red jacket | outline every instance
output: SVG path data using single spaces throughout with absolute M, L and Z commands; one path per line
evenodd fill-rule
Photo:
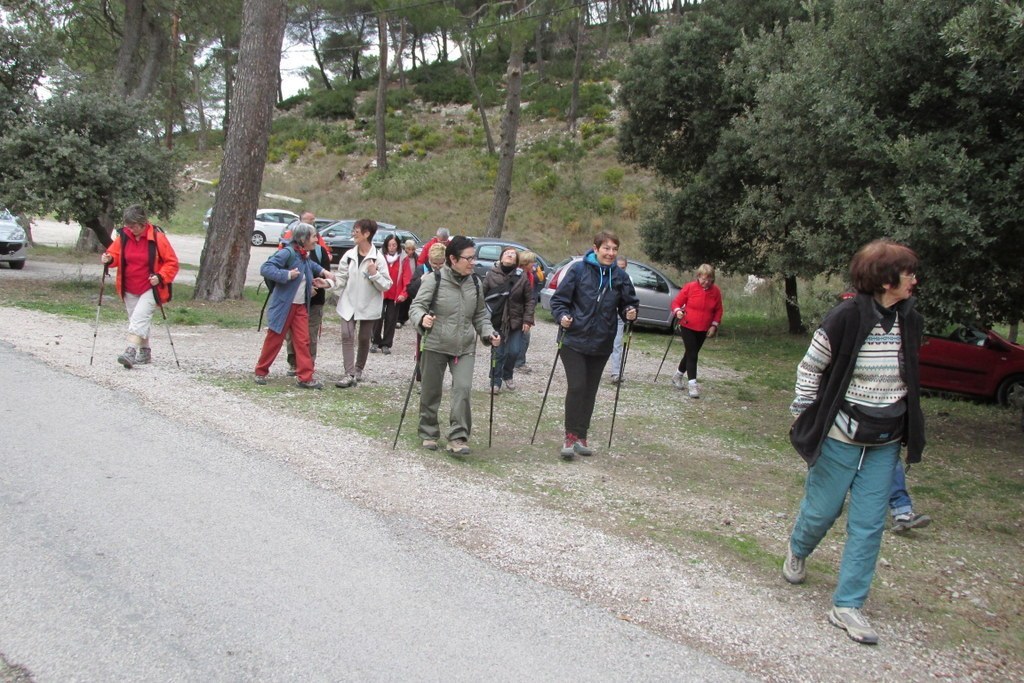
M 417 259 L 417 264 L 422 265 L 426 264 L 428 260 L 430 247 L 436 243 L 447 244 L 447 243 L 440 240 L 436 237 L 430 239 L 423 247 Z
M 714 283 L 706 290 L 696 281 L 691 281 L 683 287 L 673 300 L 671 307 L 674 316 L 680 308 L 685 309 L 685 314 L 679 324 L 683 327 L 699 332 L 705 332 L 713 325 L 720 323 L 723 314 L 722 297 L 720 289 Z
M 163 304 L 170 300 L 171 294 L 171 285 L 179 270 L 179 261 L 164 232 L 156 228 L 151 224 L 147 224 L 146 229 L 140 238 L 152 245 L 149 251 L 150 255 L 149 271 L 159 277 L 160 282 L 156 287 L 159 303 Z M 106 251 L 113 259 L 109 266 L 117 270 L 115 284 L 118 295 L 123 299 L 124 295 L 122 276 L 124 267 L 121 245 L 121 236 L 119 231 L 115 231 L 113 241 Z
M 416 266 L 404 253 L 400 253 L 399 258 L 393 263 L 388 263 L 389 274 L 393 284 L 383 295 L 384 299 L 397 301 L 399 296 L 407 295 L 407 289 L 412 277 L 413 270 Z

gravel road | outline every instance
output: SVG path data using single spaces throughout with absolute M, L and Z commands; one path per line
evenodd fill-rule
M 877 647 L 858 646 L 827 622 L 824 597 L 780 581 L 777 587 L 761 588 L 701 551 L 681 556 L 653 543 L 628 540 L 586 525 L 584 517 L 543 509 L 526 497 L 493 488 L 485 477 L 450 476 L 460 464 L 424 460 L 419 453 L 366 437 L 346 428 L 343 415 L 333 427 L 274 415 L 249 398 L 210 386 L 209 377 L 250 375 L 263 337 L 252 330 L 175 328 L 175 344 L 184 369 L 175 370 L 161 330 L 154 333 L 155 365 L 127 373 L 112 361 L 123 345 L 123 325 L 110 324 L 100 329 L 96 366 L 87 365 L 93 337 L 91 325 L 31 311 L 0 308 L 0 339 L 56 368 L 118 392 L 128 392 L 149 407 L 185 425 L 212 429 L 244 452 L 267 455 L 267 443 L 280 444 L 279 433 L 295 434 L 292 444 L 275 446 L 270 454 L 313 484 L 377 513 L 412 519 L 426 531 L 468 551 L 496 567 L 568 591 L 627 620 L 677 642 L 694 646 L 764 680 L 832 681 L 837 680 L 993 680 L 992 670 L 967 643 L 958 651 L 929 651 L 915 637 L 922 625 L 912 622 L 879 624 L 884 639 Z M 371 356 L 370 381 L 406 382 L 411 335 L 401 334 L 393 356 Z M 340 343 L 334 321 L 321 344 L 319 370 L 327 379 L 340 373 Z M 553 348 L 554 325 L 542 324 L 535 329 L 534 348 Z M 552 476 L 581 478 L 572 485 L 585 485 L 584 469 L 562 468 Z M 651 363 L 652 376 L 658 360 L 638 354 L 635 363 Z M 485 364 L 476 364 L 481 384 Z

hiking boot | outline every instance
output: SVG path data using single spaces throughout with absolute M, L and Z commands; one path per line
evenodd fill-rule
M 403 323 L 399 322 L 397 323 L 396 323 L 395 327 L 396 331 L 397 329 L 401 329 L 403 325 Z
M 688 382 L 688 396 L 695 399 L 700 398 L 700 394 L 696 380 Z
M 122 354 L 117 357 L 117 361 L 127 369 L 131 369 L 137 361 L 137 352 L 135 347 L 129 346 Z
M 264 376 L 258 375 L 254 375 L 254 380 L 257 385 L 263 386 L 267 384 L 267 376 L 263 375 Z
M 829 621 L 834 625 L 845 630 L 850 638 L 858 643 L 873 644 L 878 643 L 878 635 L 858 608 L 846 607 L 833 607 L 829 614 Z
M 151 348 L 147 347 L 142 347 L 138 349 L 136 357 L 135 364 L 138 365 L 146 364 L 150 364 L 152 359 L 152 353 Z
M 448 442 L 446 450 L 451 454 L 456 455 L 467 455 L 471 453 L 471 451 L 466 440 L 464 439 L 454 439 Z
M 513 379 L 508 379 L 503 381 L 505 390 L 512 392 L 516 390 L 516 386 Z
M 438 449 L 438 444 L 437 440 L 433 439 L 423 439 L 422 442 L 422 447 L 428 450 L 435 451 Z
M 613 385 L 618 384 L 622 381 L 621 377 L 617 374 L 613 374 L 612 376 L 611 374 L 610 380 Z
M 297 374 L 297 370 L 294 368 L 289 368 L 286 372 L 286 376 L 291 377 L 295 377 Z
M 782 574 L 786 581 L 792 584 L 800 584 L 804 582 L 806 578 L 806 558 L 799 558 L 794 555 L 790 546 L 787 543 L 787 556 L 782 569 Z
M 578 438 L 573 445 L 573 449 L 576 454 L 583 456 L 592 456 L 595 452 L 588 447 L 586 439 Z
M 576 453 L 575 447 L 574 447 L 578 439 L 575 434 L 567 433 L 566 432 L 564 444 L 560 451 L 560 457 L 567 459 L 573 459 Z
M 390 347 L 389 347 L 384 346 L 380 348 L 381 353 L 384 355 L 390 355 L 391 351 Z
M 893 517 L 893 524 L 891 530 L 896 533 L 901 533 L 914 528 L 926 528 L 932 521 L 930 516 L 916 514 L 912 512 L 900 514 Z
M 355 386 L 357 383 L 355 376 L 351 375 L 347 375 L 340 380 L 334 383 L 337 388 L 347 388 Z
M 314 379 L 307 381 L 298 381 L 297 384 L 300 388 L 309 389 L 323 389 L 323 383 Z
M 371 345 L 369 351 L 371 353 L 377 353 L 381 350 L 379 346 L 375 345 Z
M 491 388 L 491 394 L 494 395 L 499 395 L 501 392 L 501 386 L 497 385 L 492 385 Z
M 685 389 L 685 374 L 681 372 L 677 371 L 672 378 L 671 382 L 672 386 L 680 390 Z
M 524 374 L 528 374 L 532 373 L 532 368 L 527 365 L 523 365 L 515 368 L 516 372 Z

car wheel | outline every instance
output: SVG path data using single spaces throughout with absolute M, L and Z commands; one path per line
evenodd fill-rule
M 996 397 L 998 402 L 1002 405 L 1024 406 L 1024 375 L 1019 374 L 1008 377 L 1001 382 L 997 391 Z
M 20 270 L 24 268 L 26 261 L 22 260 L 23 261 L 10 261 L 9 264 L 11 269 L 16 270 Z
M 258 247 L 264 245 L 266 242 L 266 238 L 264 234 L 260 232 L 256 231 L 251 234 L 251 245 Z

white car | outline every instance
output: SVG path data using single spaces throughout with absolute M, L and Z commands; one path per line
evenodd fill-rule
M 13 215 L 5 209 L 0 209 L 0 262 L 7 262 L 12 269 L 22 269 L 26 263 L 27 253 L 27 236 Z
M 282 234 L 289 224 L 299 219 L 298 215 L 291 211 L 280 209 L 260 209 L 256 213 L 253 229 L 250 240 L 253 246 L 262 246 L 268 244 L 275 247 L 280 240 Z M 206 212 L 203 222 L 203 231 L 208 231 L 210 218 L 212 214 L 212 208 Z

